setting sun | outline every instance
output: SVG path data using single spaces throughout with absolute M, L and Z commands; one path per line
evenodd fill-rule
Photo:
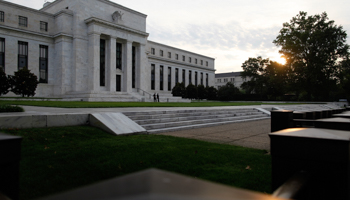
M 283 65 L 287 64 L 286 63 L 286 59 L 282 56 L 278 58 L 277 57 L 276 62 L 277 62 Z

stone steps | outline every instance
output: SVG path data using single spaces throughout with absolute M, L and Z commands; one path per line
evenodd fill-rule
M 271 117 L 266 114 L 255 109 L 235 109 L 229 110 L 225 110 L 187 110 L 165 111 L 141 112 L 128 112 L 122 113 L 147 130 L 148 133 L 153 133 L 166 132 L 187 129 L 212 126 L 223 124 L 244 121 L 267 119 Z

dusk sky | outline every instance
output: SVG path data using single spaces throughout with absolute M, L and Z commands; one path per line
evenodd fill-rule
M 173 1 L 167 0 L 110 0 L 116 3 L 148 15 L 147 20 L 147 32 L 151 34 L 148 39 L 157 42 L 205 55 L 216 59 L 215 66 L 217 73 L 242 71 L 241 64 L 250 57 L 262 56 L 264 58 L 269 58 L 276 61 L 281 61 L 279 50 L 272 42 L 278 34 L 284 22 L 288 22 L 301 11 L 305 11 L 310 15 L 320 14 L 323 12 L 327 12 L 329 19 L 334 20 L 336 25 L 342 25 L 349 36 L 350 32 L 350 0 L 295 0 L 291 1 L 277 0 L 180 0 Z M 8 0 L 8 1 L 36 9 L 40 9 L 44 3 L 44 0 Z M 346 43 L 350 44 L 349 37 Z

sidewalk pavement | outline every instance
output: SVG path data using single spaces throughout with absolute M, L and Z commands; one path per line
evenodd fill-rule
M 200 140 L 217 143 L 224 144 L 234 145 L 252 148 L 265 150 L 270 151 L 270 140 L 268 135 L 271 131 L 270 125 L 271 121 L 270 119 L 264 119 L 266 120 L 261 120 L 245 122 L 234 123 L 223 125 L 203 128 L 193 129 L 172 132 L 162 133 L 158 133 L 161 135 L 166 135 L 178 137 L 188 138 Z

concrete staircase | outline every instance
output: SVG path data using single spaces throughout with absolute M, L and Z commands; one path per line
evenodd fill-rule
M 156 133 L 176 131 L 180 130 L 196 128 L 206 127 L 230 123 L 246 121 L 266 119 L 270 119 L 270 116 L 258 110 L 251 108 L 252 109 L 212 110 L 187 110 L 165 111 L 139 112 L 124 112 L 123 114 L 125 115 L 141 126 L 146 129 L 149 134 Z

